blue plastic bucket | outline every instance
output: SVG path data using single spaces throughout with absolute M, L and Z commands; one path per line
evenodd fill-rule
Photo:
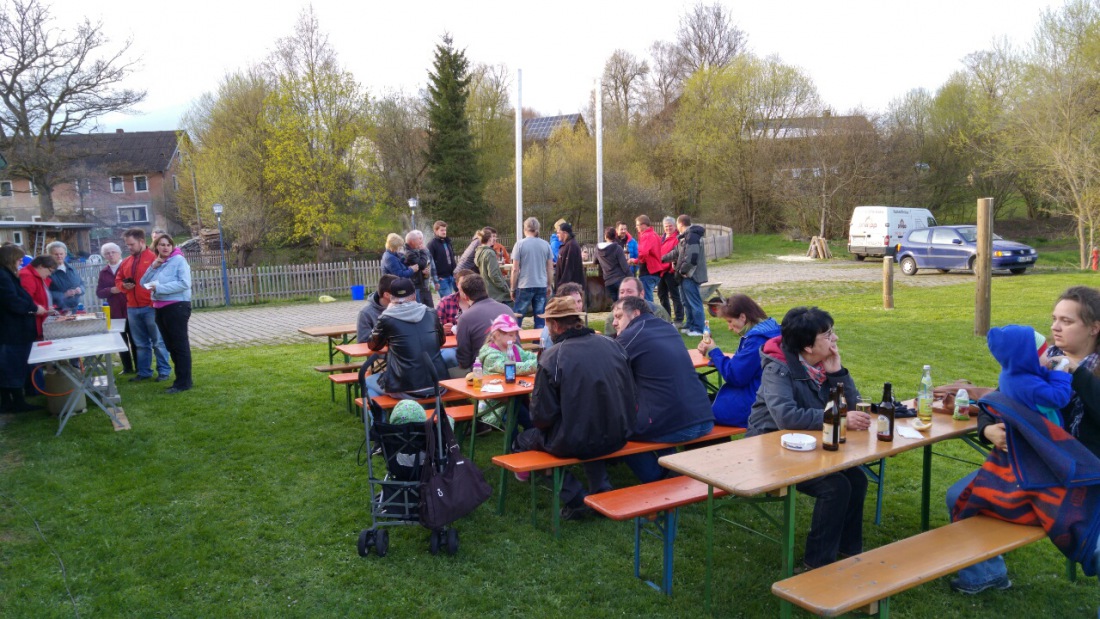
M 362 285 L 355 285 L 350 288 L 352 300 L 360 301 L 365 300 L 365 287 Z

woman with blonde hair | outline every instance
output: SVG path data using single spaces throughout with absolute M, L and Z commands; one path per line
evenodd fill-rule
M 419 270 L 419 265 L 406 266 L 404 256 L 403 250 L 405 243 L 403 238 L 399 235 L 391 232 L 387 237 L 386 242 L 386 250 L 381 258 L 383 274 L 391 274 L 399 278 L 412 279 L 414 273 Z

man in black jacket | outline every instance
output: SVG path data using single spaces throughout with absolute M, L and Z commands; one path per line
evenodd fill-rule
M 432 263 L 431 255 L 424 243 L 423 233 L 418 230 L 412 230 L 406 234 L 405 262 L 406 266 L 418 265 L 418 270 L 412 274 L 411 280 L 416 290 L 417 301 L 430 308 L 434 308 L 431 286 L 433 274 L 429 268 Z
M 451 239 L 447 236 L 448 224 L 441 220 L 435 222 L 433 226 L 434 236 L 432 240 L 427 243 L 427 248 L 431 256 L 433 264 L 432 272 L 441 298 L 456 292 L 455 282 L 453 277 L 457 263 Z
M 555 267 L 555 291 L 563 284 L 569 282 L 578 283 L 584 290 L 586 283 L 585 268 L 581 249 L 575 238 L 572 226 L 566 222 L 559 226 L 557 234 L 561 244 L 558 253 L 558 257 Z
M 408 394 L 414 397 L 428 397 L 434 393 L 436 382 L 424 356 L 427 352 L 438 378 L 446 378 L 447 372 L 440 351 L 445 339 L 442 327 L 434 310 L 416 301 L 414 285 L 406 278 L 399 278 L 390 284 L 391 301 L 376 323 L 367 342 L 370 349 L 376 351 L 388 346 L 386 356 L 387 366 L 385 371 L 380 374 L 368 376 L 365 382 L 370 398 L 384 393 L 397 394 Z
M 613 316 L 619 330 L 617 340 L 627 352 L 637 391 L 638 411 L 632 439 L 652 442 L 677 443 L 704 436 L 714 428 L 714 418 L 707 392 L 692 364 L 690 356 L 677 329 L 671 324 L 655 316 L 650 309 L 651 303 L 639 297 L 622 297 L 613 306 Z M 661 479 L 669 472 L 657 463 L 659 457 L 676 451 L 670 449 L 627 456 L 624 460 L 644 484 Z
M 584 326 L 581 313 L 571 298 L 555 298 L 550 301 L 543 315 L 555 345 L 540 356 L 531 402 L 531 419 L 534 426 L 516 437 L 516 451 L 539 450 L 561 457 L 588 459 L 606 455 L 621 449 L 629 438 L 637 410 L 634 381 L 629 368 L 626 351 L 615 341 L 597 334 Z M 577 519 L 590 512 L 583 504 L 586 493 L 578 480 L 566 472 L 560 497 L 564 504 L 561 515 L 566 519 Z M 584 463 L 589 492 L 596 493 L 611 489 L 603 460 Z

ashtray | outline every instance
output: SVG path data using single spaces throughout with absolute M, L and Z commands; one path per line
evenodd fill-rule
M 815 449 L 817 444 L 816 438 L 809 435 L 798 433 L 793 433 L 789 434 L 784 434 L 781 438 L 781 445 L 785 448 L 796 451 L 811 451 Z

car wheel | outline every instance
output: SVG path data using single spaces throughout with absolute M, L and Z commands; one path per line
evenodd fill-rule
M 967 264 L 967 269 L 970 270 L 976 274 L 976 268 L 975 270 L 976 262 L 976 256 L 971 256 Z
M 864 261 L 866 257 L 864 254 L 853 254 L 854 259 L 857 261 Z
M 907 256 L 900 261 L 901 270 L 905 275 L 910 276 L 915 275 L 918 271 L 917 265 L 915 261 L 912 257 Z
M 1026 268 L 1013 268 L 1009 271 L 1014 275 L 1018 275 L 1022 274 L 1026 272 Z

